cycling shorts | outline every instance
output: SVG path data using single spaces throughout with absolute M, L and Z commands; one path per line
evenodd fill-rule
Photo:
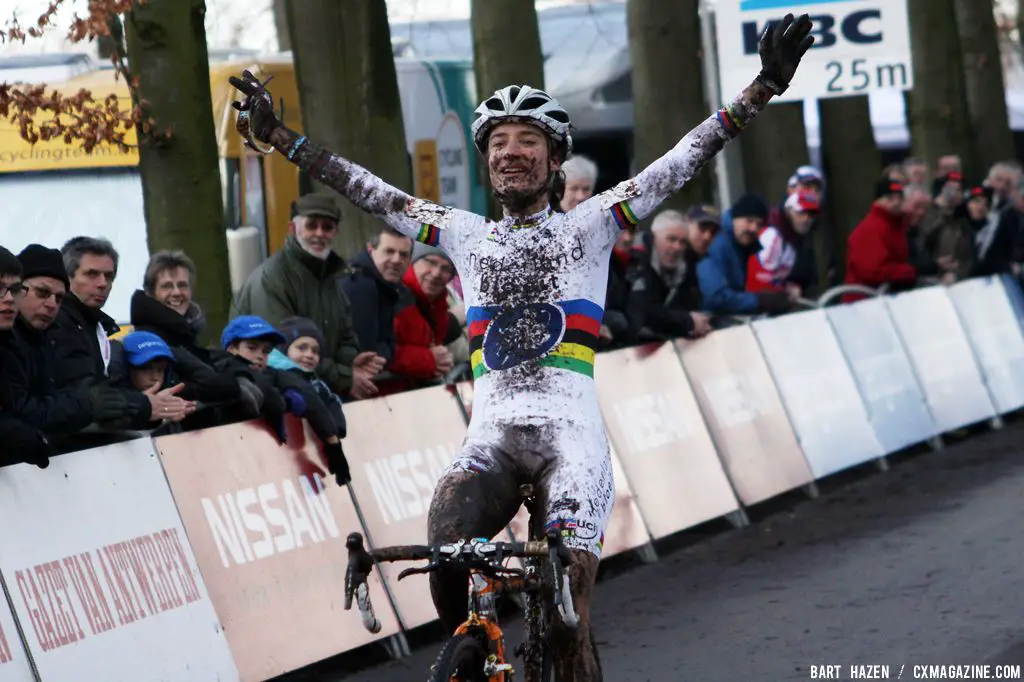
M 468 437 L 460 453 L 444 473 L 475 473 L 506 476 L 520 484 L 531 483 L 545 501 L 545 530 L 563 522 L 563 543 L 570 549 L 587 551 L 600 558 L 604 542 L 604 533 L 614 501 L 614 485 L 610 452 L 604 428 L 584 428 L 580 426 L 544 425 L 504 426 L 494 425 Z

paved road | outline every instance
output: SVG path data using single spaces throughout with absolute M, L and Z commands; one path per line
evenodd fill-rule
M 840 679 L 851 679 L 850 665 L 889 664 L 892 680 L 905 664 L 903 679 L 914 679 L 913 665 L 1024 663 L 1024 569 L 1024 531 L 1020 517 L 1024 502 L 1024 423 L 1012 423 L 1001 431 L 982 433 L 935 453 L 927 452 L 897 461 L 888 473 L 861 472 L 825 482 L 816 501 L 797 494 L 752 511 L 753 525 L 739 530 L 705 529 L 698 543 L 673 540 L 676 547 L 659 546 L 660 560 L 653 564 L 609 562 L 597 590 L 596 625 L 607 682 L 779 680 L 811 679 L 810 665 L 842 665 Z M 290 679 L 343 679 L 347 682 L 406 682 L 424 679 L 439 645 L 432 630 L 409 658 L 367 663 L 366 652 L 334 660 L 330 676 L 325 669 L 292 675 Z M 516 622 L 509 627 L 515 644 L 521 633 Z

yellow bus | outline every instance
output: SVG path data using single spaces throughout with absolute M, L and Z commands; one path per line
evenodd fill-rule
M 122 265 L 106 311 L 120 321 L 128 321 L 130 294 L 140 286 L 148 257 L 137 149 L 124 152 L 105 144 L 86 154 L 77 142 L 67 145 L 61 139 L 29 145 L 12 122 L 0 120 L 0 203 L 7 213 L 0 227 L 0 244 L 16 252 L 32 241 L 58 247 L 76 234 L 110 238 L 122 255 Z M 286 100 L 286 125 L 301 131 L 301 112 L 291 53 L 236 58 L 210 64 L 212 101 L 227 230 L 244 226 L 256 228 L 261 255 L 265 257 L 279 249 L 285 240 L 291 203 L 308 188 L 308 182 L 282 155 L 263 156 L 245 148 L 234 128 L 235 110 L 230 106 L 236 95 L 227 78 L 246 69 L 273 76 L 273 93 Z M 479 182 L 468 130 L 475 101 L 471 63 L 464 61 L 424 61 L 399 57 L 396 62 L 407 143 L 417 195 L 478 212 L 486 211 L 484 191 Z M 115 93 L 124 109 L 130 108 L 130 96 L 123 80 L 115 79 L 113 69 L 89 64 L 67 78 L 48 81 L 48 86 L 70 95 L 86 88 L 97 101 Z M 21 77 L 32 72 L 21 57 Z M 4 60 L 0 60 L 0 81 L 4 80 Z M 135 145 L 134 131 L 129 131 L 129 142 Z

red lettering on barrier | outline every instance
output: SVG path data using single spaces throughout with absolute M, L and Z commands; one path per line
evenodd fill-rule
M 106 562 L 104 559 L 104 553 L 101 549 L 98 553 L 100 566 L 103 572 L 106 584 L 114 603 L 114 608 L 121 626 L 134 622 L 135 618 L 128 609 L 127 611 L 123 603 L 124 594 L 118 590 L 115 583 L 115 579 L 110 576 L 114 572 L 113 567 L 108 554 Z
M 13 658 L 3 626 L 0 623 L 0 666 L 11 662 Z
M 140 621 L 148 614 L 143 607 L 142 601 L 137 594 L 143 589 L 140 584 L 137 591 L 135 588 L 135 583 L 132 579 L 133 570 L 131 564 L 132 557 L 130 548 L 127 542 L 121 542 L 112 546 L 112 550 L 118 561 L 118 566 L 122 575 L 125 584 L 131 592 L 133 605 L 138 603 L 138 616 Z
M 53 598 L 53 590 L 47 580 L 47 574 L 48 564 L 40 564 L 33 568 L 38 586 L 46 601 L 39 600 L 38 607 L 45 615 L 47 623 L 51 623 L 55 641 L 51 644 L 54 649 L 68 644 L 67 636 L 62 628 L 63 624 L 57 616 Z
M 145 610 L 137 589 L 135 584 L 131 579 L 132 574 L 130 564 L 130 560 L 127 547 L 127 543 L 122 541 L 110 546 L 117 562 L 118 571 L 126 588 L 126 590 L 131 596 L 131 600 L 133 611 L 137 613 L 137 619 L 143 619 L 148 615 Z
M 86 638 L 72 594 L 84 611 L 89 628 L 94 636 L 118 627 L 113 615 L 115 611 L 120 625 L 126 625 L 153 615 L 201 600 L 202 596 L 184 545 L 176 527 L 108 545 L 96 550 L 100 571 L 96 569 L 92 552 L 88 551 L 13 572 L 19 593 L 41 650 L 45 652 L 75 643 Z M 12 659 L 6 635 L 0 628 L 0 665 Z
M 91 591 L 95 596 L 102 611 L 103 623 L 102 631 L 107 632 L 115 627 L 112 613 L 105 593 L 102 588 L 92 560 L 92 556 L 90 552 L 85 552 L 81 554 L 82 562 L 86 567 L 88 571 L 89 582 L 91 585 Z
M 173 587 L 173 595 L 175 607 L 180 607 L 185 603 L 179 593 L 179 586 L 184 587 L 183 579 L 175 564 L 173 557 L 172 550 L 170 549 L 167 531 L 165 530 L 153 535 L 160 550 L 161 558 L 168 576 L 171 577 L 172 571 L 177 573 L 177 581 L 173 580 L 170 581 Z
M 55 637 L 52 626 L 48 621 L 48 617 L 42 607 L 38 589 L 33 579 L 31 569 L 24 571 L 16 571 L 16 580 L 19 586 L 25 608 L 33 625 L 36 636 L 41 648 L 45 651 L 53 648 Z
M 152 553 L 152 539 L 148 536 L 141 536 L 133 541 L 144 565 L 155 595 L 157 603 L 161 612 L 165 611 L 170 608 L 163 576 L 158 563 L 154 561 Z
M 172 528 L 169 534 L 169 537 L 175 550 L 175 554 L 177 558 L 178 564 L 181 568 L 187 584 L 185 585 L 186 599 L 186 603 L 192 603 L 200 600 L 202 597 L 194 578 L 193 570 L 189 563 L 179 537 L 177 528 Z
M 53 619 L 58 629 L 60 645 L 65 646 L 76 642 L 85 637 L 81 627 L 67 588 L 67 581 L 64 575 L 62 566 L 59 561 L 53 561 L 43 565 L 43 571 L 45 586 L 50 596 L 50 602 L 53 613 Z
M 98 634 L 97 624 L 94 615 L 95 605 L 88 592 L 84 574 L 81 573 L 80 567 L 76 565 L 76 557 L 70 555 L 62 560 L 67 574 L 70 576 L 72 585 L 84 610 L 88 624 L 93 635 Z

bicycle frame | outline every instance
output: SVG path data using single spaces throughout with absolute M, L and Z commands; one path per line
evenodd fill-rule
M 470 570 L 469 587 L 468 618 L 454 631 L 454 635 L 470 634 L 475 631 L 481 632 L 487 641 L 489 654 L 484 670 L 489 682 L 511 682 L 515 671 L 508 658 L 503 631 L 498 622 L 496 599 L 499 595 L 507 593 L 522 593 L 527 601 L 526 618 L 526 638 L 517 653 L 523 658 L 524 676 L 528 679 L 539 679 L 543 664 L 543 608 L 536 559 L 525 559 L 525 576 L 508 576 L 493 578 L 476 569 Z

